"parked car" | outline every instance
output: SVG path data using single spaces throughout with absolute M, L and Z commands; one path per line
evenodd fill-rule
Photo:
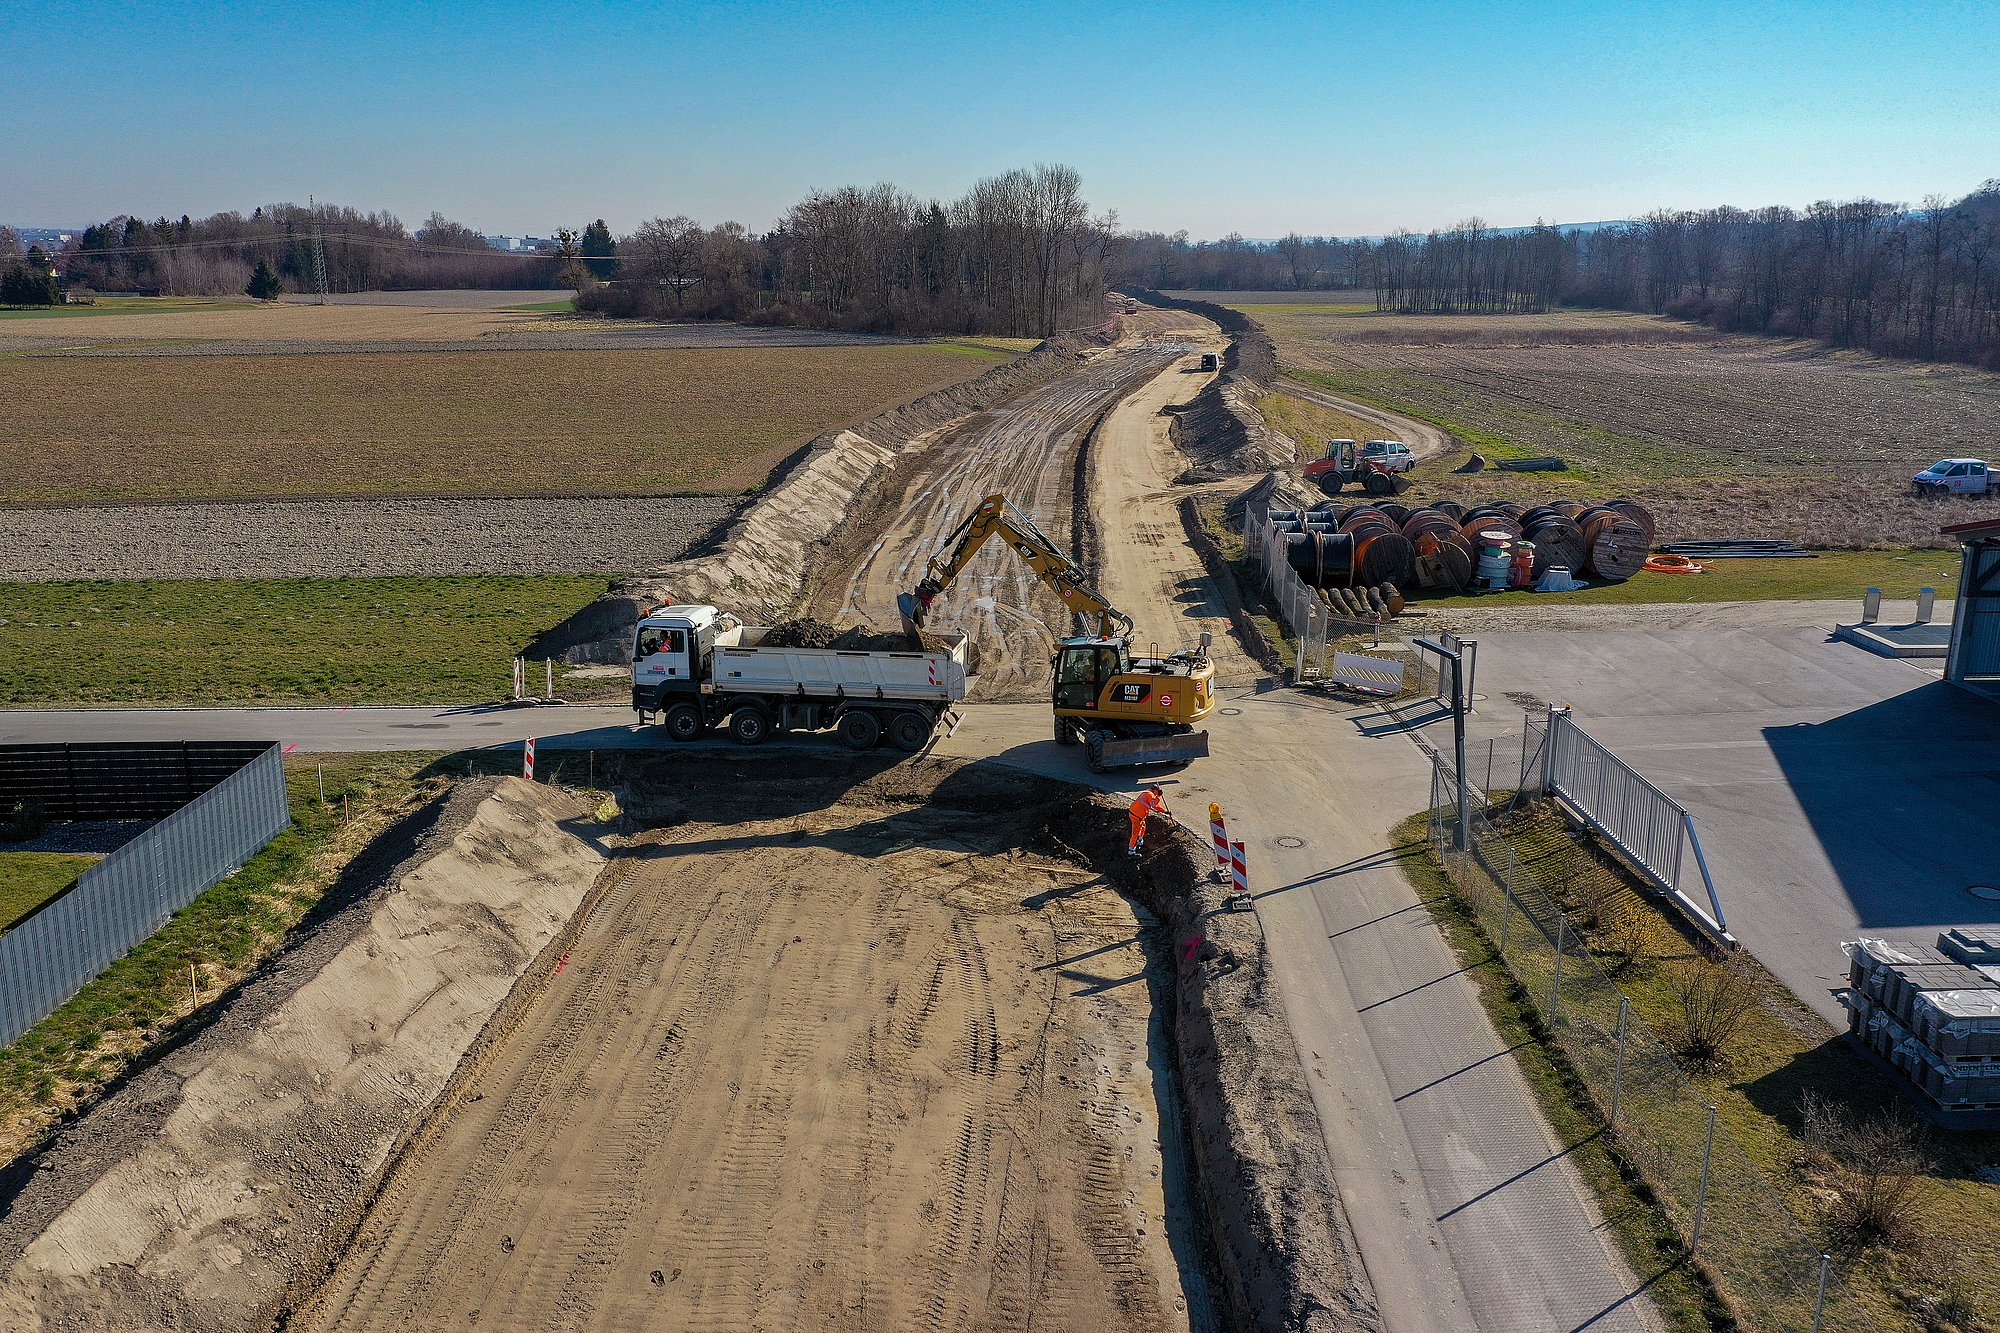
M 1919 495 L 1940 496 L 1948 494 L 1985 495 L 2000 492 L 2000 484 L 1993 481 L 1993 468 L 1986 461 L 1974 459 L 1941 459 L 1911 479 Z
M 1399 441 L 1383 440 L 1370 440 L 1361 445 L 1361 456 L 1364 462 L 1376 463 L 1390 473 L 1403 473 L 1413 469 L 1416 461 L 1408 447 Z

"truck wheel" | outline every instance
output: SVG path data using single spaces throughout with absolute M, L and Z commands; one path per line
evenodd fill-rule
M 706 728 L 706 723 L 698 706 L 692 703 L 682 702 L 668 707 L 665 712 L 663 724 L 667 735 L 673 741 L 685 743 L 697 739 Z
M 881 738 L 882 727 L 878 718 L 871 712 L 865 709 L 856 709 L 843 715 L 837 726 L 838 735 L 844 744 L 858 752 L 874 748 Z
M 891 742 L 897 749 L 913 753 L 921 750 L 931 737 L 933 724 L 923 714 L 913 711 L 905 711 L 894 715 L 890 720 L 887 731 Z
M 1068 718 L 1057 717 L 1054 723 L 1054 738 L 1057 744 L 1063 746 L 1076 746 L 1079 742 L 1079 734 L 1075 723 Z
M 771 730 L 770 720 L 763 710 L 754 706 L 738 707 L 731 716 L 730 731 L 734 740 L 742 745 L 753 746 L 761 743 L 769 737 Z

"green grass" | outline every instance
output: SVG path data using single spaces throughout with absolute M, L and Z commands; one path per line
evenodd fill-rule
M 1871 1114 L 1898 1101 L 1890 1082 L 1773 977 L 1744 955 L 1759 1001 L 1728 1050 L 1726 1068 L 1694 1080 L 1717 1109 L 1719 1122 L 1808 1228 L 1818 1226 L 1819 1182 L 1805 1169 L 1798 1108 L 1807 1091 Z M 1976 1178 L 1977 1168 L 2000 1159 L 2000 1133 L 1937 1134 L 1938 1170 L 1926 1181 L 1922 1206 L 1928 1231 L 1951 1242 L 1897 1255 L 1879 1248 L 1836 1255 L 1849 1293 L 1884 1330 L 1929 1329 L 1922 1312 L 1951 1281 L 1964 1285 L 1982 1310 L 2000 1306 L 2000 1193 Z M 1576 905 L 1595 900 L 1604 923 L 1577 931 L 1632 1005 L 1634 1017 L 1657 1034 L 1674 1030 L 1678 1008 L 1670 971 L 1702 956 L 1656 908 L 1616 857 L 1587 839 L 1576 839 L 1560 816 L 1547 809 L 1514 817 L 1502 830 L 1525 868 L 1569 906 L 1572 928 L 1580 925 Z M 1473 972 L 1496 1024 L 1534 1034 L 1533 1059 L 1522 1066 L 1561 1134 L 1565 1115 L 1580 1128 L 1598 1123 L 1588 1091 L 1535 1018 L 1527 996 L 1492 957 L 1492 944 L 1454 893 L 1424 843 L 1426 816 L 1418 815 L 1397 829 L 1406 874 L 1442 916 L 1461 958 L 1485 960 Z M 1589 1176 L 1614 1220 L 1635 1199 L 1633 1167 L 1621 1160 L 1615 1178 Z M 1635 958 L 1622 953 L 1613 924 L 1636 917 L 1643 947 Z M 1627 1243 L 1628 1254 L 1645 1255 L 1652 1242 Z
M 1776 600 L 1854 600 L 1856 619 L 1863 589 L 1879 586 L 1890 599 L 1914 599 L 1920 586 L 1932 586 L 1946 599 L 1955 595 L 1961 558 L 1956 551 L 1925 550 L 1824 552 L 1811 559 L 1744 559 L 1712 561 L 1700 576 L 1644 572 L 1625 582 L 1598 585 L 1576 593 L 1545 596 L 1524 590 L 1412 600 L 1427 608 L 1471 606 L 1498 607 L 1537 602 L 1552 605 L 1595 604 L 1660 604 Z
M 46 1131 L 57 1117 L 87 1103 L 196 1003 L 207 1003 L 269 953 L 320 898 L 347 860 L 394 815 L 443 788 L 443 779 L 420 776 L 436 755 L 331 755 L 324 760 L 328 804 L 319 804 L 317 761 L 287 761 L 292 826 L 227 878 L 212 887 L 0 1053 L 0 1161 L 9 1161 Z
M 330 579 L 0 583 L 0 705 L 275 702 L 455 703 L 497 699 L 510 689 L 511 659 L 542 631 L 591 601 L 609 585 L 602 577 L 457 576 Z
M 557 300 L 553 300 L 501 307 L 503 311 L 514 312 L 541 313 L 574 313 L 575 308 L 573 297 Z
M 0 852 L 0 931 L 6 930 L 65 888 L 100 858 L 88 855 L 34 852 Z

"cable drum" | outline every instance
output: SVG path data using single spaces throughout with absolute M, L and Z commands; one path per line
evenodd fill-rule
M 1473 560 L 1471 546 L 1457 529 L 1448 525 L 1426 529 L 1412 539 L 1415 553 L 1414 574 L 1419 585 L 1429 591 L 1455 593 L 1463 591 L 1472 578 Z
M 1522 534 L 1519 524 L 1513 518 L 1488 510 L 1474 510 L 1469 512 L 1460 526 L 1461 533 L 1475 546 L 1479 545 L 1483 534 L 1490 531 L 1498 531 L 1509 541 L 1519 539 Z
M 1552 566 L 1560 566 L 1572 570 L 1581 568 L 1588 550 L 1583 531 L 1573 522 L 1549 509 L 1530 511 L 1523 515 L 1523 537 L 1533 543 L 1535 552 L 1534 574 L 1538 578 Z
M 1350 582 L 1354 566 L 1355 540 L 1347 534 L 1336 532 L 1302 532 L 1289 535 L 1286 542 L 1286 561 L 1303 581 L 1314 587 L 1345 585 Z
M 1586 566 L 1596 577 L 1613 581 L 1624 581 L 1640 571 L 1649 552 L 1649 543 L 1642 528 L 1619 511 L 1606 508 L 1586 513 L 1580 524 L 1588 551 Z
M 1605 507 L 1618 511 L 1642 529 L 1649 549 L 1656 538 L 1657 531 L 1656 522 L 1652 514 L 1640 504 L 1630 499 L 1621 497 L 1607 501 Z
M 1396 527 L 1385 525 L 1385 526 L 1354 537 L 1353 570 L 1359 583 L 1372 586 L 1387 582 L 1402 584 L 1412 580 L 1415 566 L 1415 551 L 1411 542 Z

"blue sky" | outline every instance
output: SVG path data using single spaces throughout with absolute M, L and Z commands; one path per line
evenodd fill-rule
M 1958 195 L 2000 170 L 2000 4 L 1986 3 L 1221 3 L 740 3 L 6 5 L 0 23 L 10 76 L 0 88 L 0 221 L 68 226 L 123 212 L 193 214 L 307 197 L 393 211 L 412 227 L 434 208 L 487 232 L 540 233 L 603 216 L 620 232 L 657 213 L 765 227 L 807 189 L 887 179 L 921 196 L 955 196 L 976 177 L 1043 160 L 1077 167 L 1094 207 L 1116 207 L 1125 226 L 1217 235 L 1364 234 L 1448 224 L 1475 213 L 1496 226 L 1631 216 L 1654 207 Z

